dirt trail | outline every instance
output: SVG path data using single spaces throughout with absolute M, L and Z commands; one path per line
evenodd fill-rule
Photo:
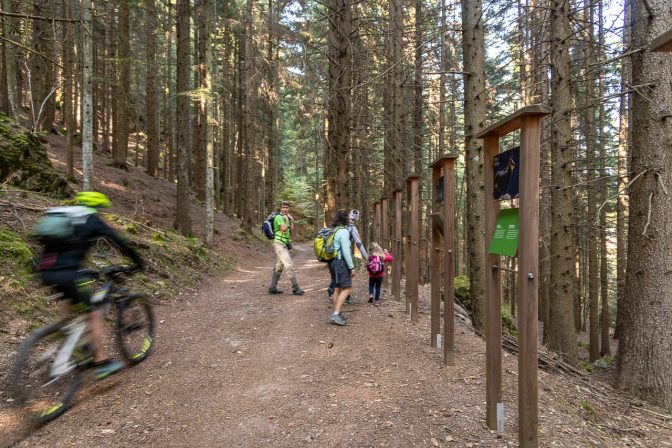
M 266 294 L 273 259 L 250 261 L 241 256 L 241 264 L 236 271 L 203 287 L 202 291 L 156 309 L 159 326 L 157 350 L 147 362 L 86 389 L 63 417 L 27 435 L 17 445 L 23 447 L 58 446 L 113 447 L 297 447 L 301 446 L 348 447 L 517 446 L 515 376 L 515 359 L 505 355 L 505 399 L 507 406 L 506 432 L 500 437 L 483 427 L 485 401 L 483 367 L 484 342 L 459 324 L 457 333 L 458 359 L 456 367 L 443 367 L 440 354 L 429 347 L 428 319 L 425 302 L 420 324 L 412 325 L 404 316 L 402 304 L 385 299 L 379 308 L 366 302 L 366 273 L 355 276 L 357 303 L 346 308 L 348 327 L 336 327 L 327 323 L 329 308 L 324 290 L 329 278 L 325 266 L 313 260 L 310 246 L 300 244 L 295 258 L 300 283 L 307 292 L 304 296 L 292 296 L 287 278 L 280 280 L 286 294 L 273 296 Z M 665 446 L 607 441 L 578 415 L 553 409 L 557 401 L 541 388 L 541 446 Z M 549 374 L 541 373 L 541 386 Z

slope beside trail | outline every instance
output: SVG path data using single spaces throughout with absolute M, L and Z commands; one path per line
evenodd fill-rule
M 420 324 L 412 325 L 404 314 L 402 304 L 386 297 L 379 308 L 367 304 L 367 273 L 359 272 L 355 278 L 356 303 L 346 307 L 348 327 L 328 325 L 329 306 L 324 291 L 329 277 L 324 265 L 313 260 L 311 247 L 298 244 L 295 262 L 305 296 L 292 296 L 286 276 L 280 281 L 285 295 L 266 295 L 273 257 L 246 258 L 240 253 L 241 263 L 235 271 L 204 286 L 199 293 L 179 296 L 175 301 L 157 307 L 158 334 L 156 350 L 147 361 L 112 378 L 86 387 L 64 417 L 24 435 L 15 445 L 23 447 L 59 446 L 108 447 L 384 447 L 494 447 L 517 446 L 515 357 L 504 355 L 506 416 L 506 432 L 499 436 L 484 427 L 485 403 L 484 342 L 461 324 L 457 324 L 457 366 L 444 367 L 440 353 L 429 347 L 427 304 L 424 300 Z M 550 392 L 551 375 L 540 372 L 540 436 L 543 446 L 670 446 L 664 437 L 654 442 L 655 432 L 618 433 L 590 424 L 574 410 L 569 397 L 557 397 Z

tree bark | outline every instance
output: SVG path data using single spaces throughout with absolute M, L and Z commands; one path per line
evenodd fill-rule
M 571 173 L 573 157 L 571 150 L 571 134 L 570 115 L 573 107 L 570 80 L 569 37 L 571 33 L 569 18 L 570 4 L 568 0 L 551 0 L 551 63 L 552 73 L 551 104 L 554 110 L 552 118 L 551 138 L 552 166 L 551 180 L 552 184 L 551 261 L 551 289 L 549 333 L 549 348 L 561 354 L 564 360 L 573 364 L 578 363 L 573 310 L 573 303 L 576 292 L 576 273 L 575 269 L 576 255 L 576 237 L 574 225 L 574 207 L 572 195 L 572 177 Z
M 93 0 L 84 0 L 82 11 L 82 21 L 85 31 L 82 35 L 83 74 L 82 81 L 82 151 L 83 191 L 92 190 L 93 170 L 93 122 L 92 85 L 93 55 L 93 44 L 92 40 L 93 32 Z
M 465 170 L 467 194 L 466 198 L 467 218 L 467 244 L 470 287 L 470 295 L 472 302 L 472 320 L 476 329 L 483 330 L 485 322 L 485 246 L 484 221 L 483 217 L 485 200 L 484 192 L 482 188 L 484 171 L 483 166 L 483 151 L 482 142 L 474 137 L 484 126 L 487 105 L 485 68 L 484 31 L 482 17 L 482 0 L 464 0 L 462 12 L 462 25 L 464 72 L 469 73 L 465 76 L 464 89 L 465 104 L 464 109 L 465 135 Z
M 113 166 L 123 169 L 127 169 L 128 136 L 129 132 L 129 104 L 130 76 L 130 61 L 129 24 L 129 13 L 128 0 L 119 0 L 117 58 L 117 82 L 115 86 L 114 96 L 116 101 L 115 114 L 113 122 L 113 146 L 112 150 L 113 162 Z
M 350 105 L 352 84 L 351 56 L 352 51 L 349 39 L 351 33 L 352 21 L 351 0 L 329 0 L 329 28 L 327 40 L 328 52 L 328 91 L 327 118 L 328 123 L 325 154 L 326 203 L 327 213 L 332 213 L 338 208 L 348 207 L 350 202 L 349 191 L 350 178 L 349 173 L 350 131 L 349 127 L 351 109 Z
M 188 95 L 191 89 L 190 76 L 190 0 L 178 0 L 177 7 L 177 58 L 177 160 L 177 207 L 175 227 L 184 236 L 192 234 L 190 210 L 190 202 L 189 168 L 191 151 L 189 134 L 190 122 L 190 105 L 191 101 Z
M 5 41 L 3 51 L 3 63 L 7 85 L 8 115 L 18 122 L 20 105 L 17 93 L 17 66 L 16 53 L 13 45 L 9 44 Z M 4 32 L 6 37 L 17 42 L 16 33 L 16 23 L 17 19 L 8 16 L 4 18 Z M 3 11 L 13 12 L 13 2 L 10 0 L 2 0 Z
M 147 139 L 147 163 L 146 172 L 151 176 L 157 176 L 159 165 L 159 134 L 160 130 L 159 111 L 158 70 L 156 54 L 157 50 L 157 37 L 158 19 L 155 0 L 146 0 L 146 38 L 147 42 L 146 55 L 147 59 L 146 76 L 146 117 Z
M 672 410 L 672 315 L 672 279 L 669 274 L 672 263 L 672 254 L 669 249 L 669 237 L 672 230 L 672 205 L 668 193 L 672 180 L 672 122 L 660 118 L 666 106 L 672 104 L 672 67 L 669 54 L 653 53 L 645 50 L 632 55 L 632 84 L 640 86 L 633 98 L 631 169 L 634 176 L 640 176 L 630 187 L 630 199 L 629 234 L 625 291 L 626 320 L 622 321 L 622 332 L 619 344 L 618 371 L 618 386 L 667 409 Z M 633 48 L 646 48 L 651 40 L 669 29 L 672 18 L 669 0 L 637 0 L 632 3 L 632 30 Z
M 34 51 L 31 56 L 29 79 L 31 87 L 31 105 L 30 126 L 37 131 L 50 131 L 55 115 L 55 91 L 57 86 L 53 62 L 48 59 L 54 59 L 54 48 L 56 37 L 53 33 L 53 29 L 50 22 L 43 20 L 33 20 L 32 25 L 32 47 Z M 37 16 L 49 16 L 53 14 L 53 5 L 52 0 L 33 0 L 32 13 Z

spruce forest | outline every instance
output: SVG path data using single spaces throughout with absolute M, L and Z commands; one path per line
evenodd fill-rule
M 258 288 L 248 290 L 265 300 L 273 250 L 259 242 L 259 227 L 282 200 L 290 201 L 297 225 L 298 261 L 303 249 L 311 253 L 313 237 L 341 208 L 360 210 L 359 232 L 366 245 L 384 237 L 378 219 L 390 226 L 397 212 L 391 207 L 382 219 L 375 205 L 401 188 L 405 196 L 409 176 L 420 175 L 417 282 L 428 292 L 435 243 L 432 238 L 432 163 L 444 155 L 456 156 L 453 269 L 460 308 L 476 334 L 487 335 L 487 274 L 489 270 L 485 208 L 492 193 L 485 188 L 486 158 L 481 130 L 531 104 L 548 106 L 551 113 L 541 121 L 539 162 L 538 315 L 539 347 L 561 375 L 591 377 L 595 388 L 657 410 L 653 433 L 672 424 L 672 199 L 672 44 L 651 47 L 672 30 L 672 4 L 665 0 L 72 0 L 0 0 L 0 128 L 17 129 L 59 151 L 48 156 L 67 181 L 57 195 L 54 180 L 31 186 L 17 173 L 30 170 L 12 155 L 19 141 L 0 130 L 0 236 L 19 228 L 15 206 L 31 191 L 66 199 L 75 191 L 100 191 L 112 195 L 145 188 L 112 182 L 110 178 L 161 182 L 163 217 L 150 216 L 131 233 L 157 228 L 154 234 L 200 248 L 199 257 L 233 256 L 244 266 L 247 252 L 258 266 Z M 506 340 L 515 340 L 522 305 L 518 302 L 518 258 L 502 258 L 502 316 Z M 624 423 L 611 439 L 594 440 L 582 435 L 558 445 L 541 435 L 541 446 L 669 446 L 669 439 L 640 439 Z M 312 437 L 317 446 L 450 446 L 455 434 L 429 437 L 429 432 L 401 445 L 380 435 L 372 441 Z M 263 434 L 241 439 L 244 446 L 297 446 L 302 439 L 274 439 Z M 517 446 L 513 434 L 506 441 L 465 439 L 466 446 Z M 515 131 L 499 140 L 500 152 L 522 145 L 523 135 Z M 0 320 L 8 328 L 31 315 L 18 307 Z M 589 427 L 602 428 L 590 405 L 580 405 Z M 409 252 L 394 253 L 406 276 Z M 0 279 L 10 278 L 11 262 L 0 262 Z M 191 446 L 218 445 L 204 433 Z M 502 208 L 519 206 L 519 199 L 502 200 Z M 0 436 L 8 424 L 0 407 Z M 323 300 L 321 286 L 306 290 Z M 1 249 L 3 259 L 17 256 L 10 250 Z M 16 334 L 23 338 L 29 324 Z

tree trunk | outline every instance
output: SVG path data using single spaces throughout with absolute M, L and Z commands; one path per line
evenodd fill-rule
M 389 30 L 387 36 L 386 62 L 387 74 L 386 103 L 388 110 L 385 114 L 387 124 L 385 138 L 384 171 L 384 188 L 388 193 L 397 188 L 401 188 L 404 184 L 404 154 L 402 136 L 403 91 L 404 79 L 403 62 L 404 58 L 403 45 L 403 25 L 402 4 L 401 0 L 389 0 Z
M 74 181 L 74 144 L 75 122 L 74 83 L 75 76 L 74 43 L 74 37 L 72 23 L 71 21 L 73 17 L 72 0 L 63 0 L 63 6 L 64 16 L 67 21 L 63 23 L 63 85 L 62 108 L 63 123 L 67 131 L 66 138 L 67 155 L 66 166 L 66 176 L 70 181 Z
M 160 129 L 159 112 L 158 69 L 156 56 L 157 48 L 157 35 L 158 19 L 155 0 L 146 0 L 146 37 L 147 41 L 146 48 L 147 65 L 146 70 L 146 99 L 147 157 L 146 172 L 151 176 L 157 176 L 159 165 L 159 135 Z
M 469 73 L 465 78 L 464 87 L 465 104 L 464 109 L 465 137 L 465 175 L 467 179 L 466 190 L 467 220 L 467 244 L 470 286 L 470 295 L 472 302 L 472 320 L 476 329 L 483 330 L 485 322 L 485 288 L 484 284 L 485 272 L 485 234 L 483 217 L 485 200 L 483 188 L 483 151 L 482 142 L 474 137 L 484 126 L 486 115 L 486 93 L 484 31 L 482 17 L 482 0 L 464 0 L 462 12 L 462 24 L 464 72 Z
M 211 123 L 213 119 L 212 115 L 214 110 L 212 96 L 212 84 L 211 80 L 212 66 L 211 37 L 211 19 L 217 13 L 214 9 L 215 0 L 201 0 L 201 30 L 203 42 L 202 47 L 203 54 L 201 71 L 202 75 L 202 83 L 201 87 L 202 95 L 202 125 L 205 129 L 205 181 L 205 215 L 204 238 L 206 244 L 211 247 L 213 240 L 214 218 L 214 150 L 213 131 Z
M 349 173 L 350 111 L 352 73 L 351 62 L 352 50 L 349 39 L 351 34 L 352 22 L 351 0 L 329 0 L 329 28 L 327 40 L 328 48 L 328 91 L 327 118 L 328 124 L 325 153 L 326 205 L 328 214 L 334 212 L 337 208 L 348 207 L 350 202 L 349 193 L 350 178 Z
M 127 169 L 126 158 L 127 160 L 129 125 L 129 102 L 130 78 L 130 61 L 129 24 L 129 13 L 128 0 L 119 0 L 118 26 L 117 75 L 117 82 L 115 86 L 114 96 L 116 102 L 115 115 L 113 123 L 113 146 L 112 150 L 113 160 L 113 166 L 123 169 Z
M 3 66 L 6 73 L 8 110 L 8 115 L 18 122 L 20 105 L 17 93 L 17 66 L 16 53 L 13 45 L 4 41 L 3 56 Z M 4 18 L 4 30 L 5 36 L 13 41 L 17 42 L 16 31 L 16 23 L 17 19 L 8 16 Z M 2 0 L 3 11 L 14 12 L 12 0 Z
M 576 273 L 575 268 L 576 254 L 574 220 L 574 206 L 572 196 L 572 177 L 571 173 L 573 157 L 571 150 L 572 135 L 570 121 L 572 102 L 570 79 L 569 38 L 571 31 L 569 19 L 570 5 L 568 0 L 551 0 L 551 59 L 552 75 L 551 104 L 554 110 L 551 133 L 552 141 L 552 166 L 551 181 L 553 186 L 551 203 L 552 207 L 551 240 L 551 288 L 549 335 L 549 348 L 561 354 L 564 360 L 574 364 L 578 362 L 573 309 L 573 303 L 576 292 Z
M 631 170 L 634 176 L 640 176 L 630 187 L 630 199 L 629 234 L 625 291 L 626 320 L 622 322 L 618 362 L 618 386 L 667 409 L 672 410 L 672 328 L 672 279 L 669 274 L 672 257 L 669 248 L 669 237 L 672 230 L 672 206 L 668 192 L 672 179 L 672 123 L 668 120 L 660 121 L 661 107 L 672 104 L 672 74 L 669 55 L 643 51 L 632 55 L 632 84 L 641 86 L 633 97 L 632 148 Z M 672 17 L 668 0 L 637 0 L 632 3 L 632 30 L 633 48 L 646 48 L 653 38 L 668 30 Z M 651 256 L 657 257 L 653 263 Z
M 54 48 L 56 37 L 50 22 L 43 20 L 32 20 L 32 47 L 35 52 L 31 54 L 29 80 L 31 87 L 31 107 L 30 124 L 34 131 L 50 131 L 55 115 L 55 91 L 57 86 L 55 75 L 54 64 L 48 59 L 54 59 Z M 53 16 L 53 5 L 52 0 L 33 0 L 32 13 L 37 16 Z
M 191 58 L 190 53 L 190 0 L 178 0 L 177 9 L 177 84 L 176 89 L 177 95 L 177 209 L 175 227 L 184 236 L 191 234 L 190 200 L 189 169 L 191 151 L 189 134 L 190 122 L 190 99 L 187 93 L 191 90 L 190 75 Z
M 93 170 L 93 122 L 92 85 L 93 53 L 93 44 L 92 40 L 93 32 L 93 0 L 84 0 L 82 8 L 82 21 L 85 31 L 82 35 L 83 76 L 82 81 L 82 151 L 83 191 L 92 190 Z
M 626 220 L 628 213 L 628 196 L 626 190 L 628 179 L 628 168 L 629 134 L 628 120 L 631 101 L 629 94 L 624 94 L 620 97 L 619 114 L 619 134 L 617 155 L 618 159 L 617 172 L 618 177 L 617 186 L 618 190 L 617 197 L 617 228 L 616 232 L 617 240 L 617 255 L 616 294 L 617 310 L 614 338 L 619 338 L 623 321 L 626 317 L 623 312 L 628 308 L 624 306 L 624 297 L 626 273 Z M 624 19 L 623 48 L 630 48 L 631 40 L 631 19 L 630 0 L 626 0 L 624 7 Z M 631 74 L 631 57 L 624 57 L 621 63 L 621 92 L 625 92 L 630 84 Z

